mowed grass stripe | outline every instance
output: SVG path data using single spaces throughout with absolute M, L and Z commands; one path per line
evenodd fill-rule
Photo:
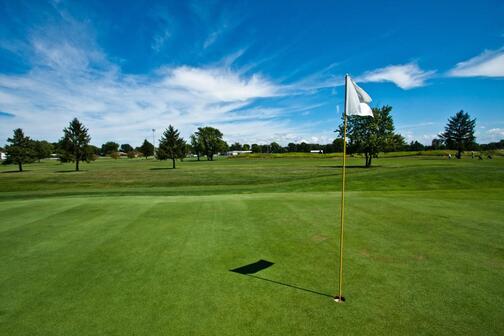
M 125 224 L 129 221 L 135 221 L 135 216 L 127 218 L 115 215 L 115 211 L 127 210 L 131 205 L 119 204 L 115 210 L 93 202 L 83 202 L 82 207 L 88 206 L 91 210 L 102 209 L 101 215 L 95 216 L 88 216 L 87 220 L 75 221 L 67 227 L 54 227 L 54 235 L 47 235 L 44 245 L 52 247 L 43 254 L 23 258 L 24 264 L 12 265 L 9 270 L 18 270 L 18 272 L 8 272 L 12 276 L 2 283 L 2 287 L 19 289 L 12 292 L 3 291 L 2 294 L 21 292 L 28 292 L 32 294 L 21 301 L 15 296 L 16 305 L 12 310 L 13 315 L 28 322 L 24 325 L 29 327 L 25 332 L 30 333 L 36 332 L 39 319 L 47 320 L 53 323 L 62 323 L 66 321 L 65 310 L 76 298 L 71 289 L 81 293 L 94 284 L 90 277 L 94 266 L 99 266 L 98 260 L 90 260 L 94 254 L 101 258 L 108 259 L 99 251 L 100 247 L 117 238 L 121 232 L 127 231 Z M 62 219 L 71 223 L 72 215 L 62 213 Z M 53 310 L 50 317 L 45 315 L 49 311 L 40 307 L 46 308 L 51 307 L 59 308 Z M 59 305 L 60 300 L 68 304 Z M 33 263 L 33 259 L 37 259 L 37 263 Z M 28 248 L 31 243 L 26 242 Z M 37 281 L 32 277 L 37 276 Z M 95 278 L 95 282 L 101 280 Z
M 421 198 L 407 200 L 390 198 L 381 202 L 380 206 L 388 210 L 385 212 L 376 207 L 356 206 L 356 210 L 363 221 L 371 223 L 382 223 L 386 225 L 374 225 L 364 226 L 353 223 L 359 228 L 370 232 L 362 232 L 361 235 L 374 238 L 363 246 L 352 246 L 354 241 L 363 242 L 361 238 L 355 235 L 348 235 L 347 240 L 349 251 L 355 259 L 362 259 L 354 253 L 359 253 L 369 260 L 369 267 L 375 268 L 369 273 L 380 276 L 375 281 L 382 285 L 387 296 L 394 297 L 394 301 L 413 310 L 410 315 L 419 328 L 427 328 L 435 334 L 449 332 L 460 334 L 477 324 L 483 319 L 488 319 L 493 324 L 497 324 L 504 309 L 488 310 L 489 306 L 496 307 L 503 303 L 502 270 L 491 265 L 499 248 L 497 242 L 502 240 L 502 235 L 495 236 L 494 232 L 499 232 L 502 222 L 488 222 L 487 217 L 499 218 L 499 209 L 504 206 L 504 202 L 496 203 L 490 216 L 483 216 L 475 210 L 485 206 L 485 201 L 452 201 L 422 202 Z M 435 313 L 445 317 L 444 322 L 434 317 Z M 390 312 L 396 310 L 389 306 L 384 311 Z M 358 264 L 354 269 L 362 270 L 362 265 Z M 371 294 L 359 295 L 358 300 Z M 360 284 L 352 288 L 363 288 Z M 403 315 L 397 310 L 398 317 Z M 449 313 L 456 310 L 457 314 Z M 390 300 L 383 301 L 390 304 Z

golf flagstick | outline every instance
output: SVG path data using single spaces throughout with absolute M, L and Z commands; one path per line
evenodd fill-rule
M 343 141 L 343 154 L 342 177 L 341 204 L 341 208 L 340 212 L 341 216 L 340 221 L 340 254 L 339 277 L 339 289 L 338 296 L 335 297 L 335 301 L 340 302 L 346 301 L 343 295 L 343 257 L 344 235 L 344 217 L 345 195 L 346 160 L 346 145 L 347 129 L 348 115 L 364 117 L 369 116 L 374 117 L 373 112 L 369 105 L 372 101 L 371 97 L 350 78 L 348 74 L 345 77 L 345 95 Z
M 343 144 L 343 153 L 342 176 L 341 205 L 340 214 L 340 248 L 339 255 L 340 253 L 339 268 L 339 286 L 338 294 L 335 298 L 335 302 L 344 302 L 345 300 L 342 293 L 343 285 L 343 249 L 344 227 L 344 208 L 345 186 L 346 164 L 346 140 L 347 118 L 347 101 L 348 79 L 348 75 L 345 75 L 345 87 L 344 110 L 344 115 Z

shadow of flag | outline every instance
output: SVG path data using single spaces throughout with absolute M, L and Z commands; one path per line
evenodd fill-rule
M 269 261 L 265 260 L 260 259 L 262 260 L 256 261 L 258 262 L 253 263 L 233 269 L 229 271 L 233 272 L 246 275 L 249 274 L 253 274 L 263 270 L 275 264 Z

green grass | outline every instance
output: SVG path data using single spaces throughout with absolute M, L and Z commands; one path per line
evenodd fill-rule
M 10 172 L 14 167 L 0 167 L 0 335 L 9 335 L 307 335 L 408 335 L 412 334 L 493 335 L 504 334 L 504 214 L 504 157 L 491 160 L 447 160 L 441 156 L 379 158 L 372 169 L 361 169 L 362 159 L 351 157 L 348 168 L 345 277 L 346 304 L 337 304 L 330 299 L 337 289 L 339 195 L 342 158 L 299 158 L 219 160 L 214 162 L 183 161 L 176 170 L 168 169 L 169 163 L 150 160 L 100 160 L 83 166 L 84 172 L 71 172 L 72 165 L 49 161 L 27 165 L 25 174 Z M 272 261 L 274 265 L 256 274 L 259 279 L 228 271 L 261 259 Z

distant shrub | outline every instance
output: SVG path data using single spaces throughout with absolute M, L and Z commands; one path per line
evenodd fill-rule
M 120 158 L 120 156 L 119 152 L 112 152 L 110 155 L 110 157 L 116 160 Z

